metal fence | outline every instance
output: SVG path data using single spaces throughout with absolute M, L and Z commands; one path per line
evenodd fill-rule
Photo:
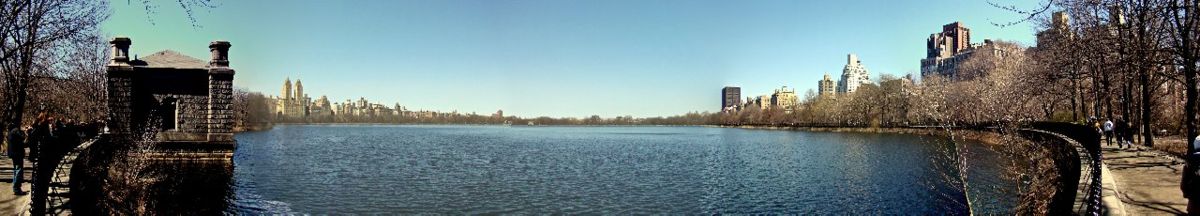
M 1063 173 L 1071 177 L 1075 177 L 1076 183 L 1068 182 L 1061 182 L 1065 189 L 1074 187 L 1070 205 L 1063 200 L 1059 203 L 1052 202 L 1050 215 L 1101 215 L 1103 207 L 1101 201 L 1101 193 L 1102 189 L 1101 182 L 1100 134 L 1096 129 L 1088 126 L 1062 122 L 1034 122 L 1027 125 L 1026 128 L 1055 136 L 1061 137 L 1070 140 L 1062 140 L 1071 146 L 1065 146 L 1059 151 L 1073 151 L 1078 164 L 1074 166 L 1074 170 L 1065 170 L 1074 172 L 1078 175 L 1072 176 L 1068 173 Z M 1072 161 L 1072 158 L 1058 158 L 1055 160 Z M 1061 198 L 1056 194 L 1056 202 Z M 1061 199 L 1066 199 L 1064 195 Z

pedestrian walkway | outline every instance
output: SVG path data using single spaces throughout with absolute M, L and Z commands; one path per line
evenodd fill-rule
M 1185 215 L 1187 200 L 1183 197 L 1180 187 L 1181 176 L 1184 164 L 1183 160 L 1159 151 L 1137 146 L 1120 149 L 1115 144 L 1110 146 L 1102 143 L 1102 159 L 1112 177 L 1116 184 L 1115 190 L 1123 205 L 1125 213 L 1129 215 Z
M 0 161 L 0 215 L 27 215 L 29 204 L 31 197 L 29 194 L 18 196 L 11 191 L 12 185 L 13 170 L 12 165 L 12 160 L 4 156 Z M 32 178 L 32 163 L 28 161 L 24 161 L 24 179 L 26 182 L 22 184 L 23 191 L 30 192 L 32 184 L 29 182 Z

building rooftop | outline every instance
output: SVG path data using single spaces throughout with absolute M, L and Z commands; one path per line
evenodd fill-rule
M 143 67 L 162 68 L 193 69 L 207 69 L 209 65 L 208 63 L 200 59 L 184 55 L 178 52 L 171 50 L 163 50 L 141 58 L 133 60 L 131 63 L 135 66 Z

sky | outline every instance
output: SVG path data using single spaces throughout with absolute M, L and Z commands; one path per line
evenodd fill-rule
M 301 80 L 306 94 L 315 99 L 325 94 L 333 103 L 361 97 L 387 105 L 398 103 L 410 109 L 487 114 L 502 110 L 508 115 L 522 116 L 583 117 L 595 114 L 607 117 L 631 115 L 636 117 L 669 116 L 694 111 L 719 111 L 721 87 L 740 86 L 744 97 L 768 94 L 784 85 L 801 95 L 814 88 L 825 72 L 838 79 L 849 53 L 856 53 L 875 80 L 882 74 L 919 74 L 919 60 L 925 56 L 925 40 L 945 24 L 961 20 L 972 32 L 973 44 L 988 38 L 1033 45 L 1035 28 L 1033 22 L 1000 28 L 994 24 L 1022 20 L 1021 15 L 994 7 L 983 0 L 776 1 L 766 0 L 375 0 L 352 1 L 274 0 L 243 1 L 217 0 L 216 7 L 193 10 L 194 23 L 176 1 L 150 1 L 149 8 L 140 1 L 110 1 L 111 16 L 101 26 L 107 37 L 128 36 L 133 42 L 130 53 L 143 56 L 169 49 L 207 61 L 209 41 L 230 40 L 230 64 L 236 70 L 235 87 L 279 96 L 284 79 Z M 1000 1 L 1023 8 L 1034 8 L 1038 0 Z

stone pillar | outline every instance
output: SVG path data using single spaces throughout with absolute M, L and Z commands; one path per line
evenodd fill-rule
M 233 135 L 232 131 L 233 127 L 234 119 L 232 107 L 232 84 L 235 71 L 229 67 L 228 54 L 228 49 L 232 46 L 228 41 L 214 41 L 209 46 L 212 56 L 209 69 L 209 82 L 207 136 L 207 140 L 211 142 L 229 142 L 233 141 Z
M 131 125 L 132 106 L 133 98 L 132 77 L 134 69 L 129 63 L 128 51 L 132 41 L 126 37 L 116 37 L 110 41 L 113 56 L 106 68 L 107 90 L 108 99 L 107 104 L 109 110 L 107 127 L 110 133 L 124 135 L 130 134 L 132 126 Z
M 131 44 L 131 40 L 127 37 L 114 37 L 110 42 L 112 60 L 111 58 L 109 65 L 120 64 L 124 64 L 128 65 L 129 59 L 129 48 Z
M 210 50 L 211 56 L 210 66 L 219 67 L 229 67 L 228 55 L 228 51 L 231 45 L 228 41 L 219 40 L 211 42 L 209 46 Z

